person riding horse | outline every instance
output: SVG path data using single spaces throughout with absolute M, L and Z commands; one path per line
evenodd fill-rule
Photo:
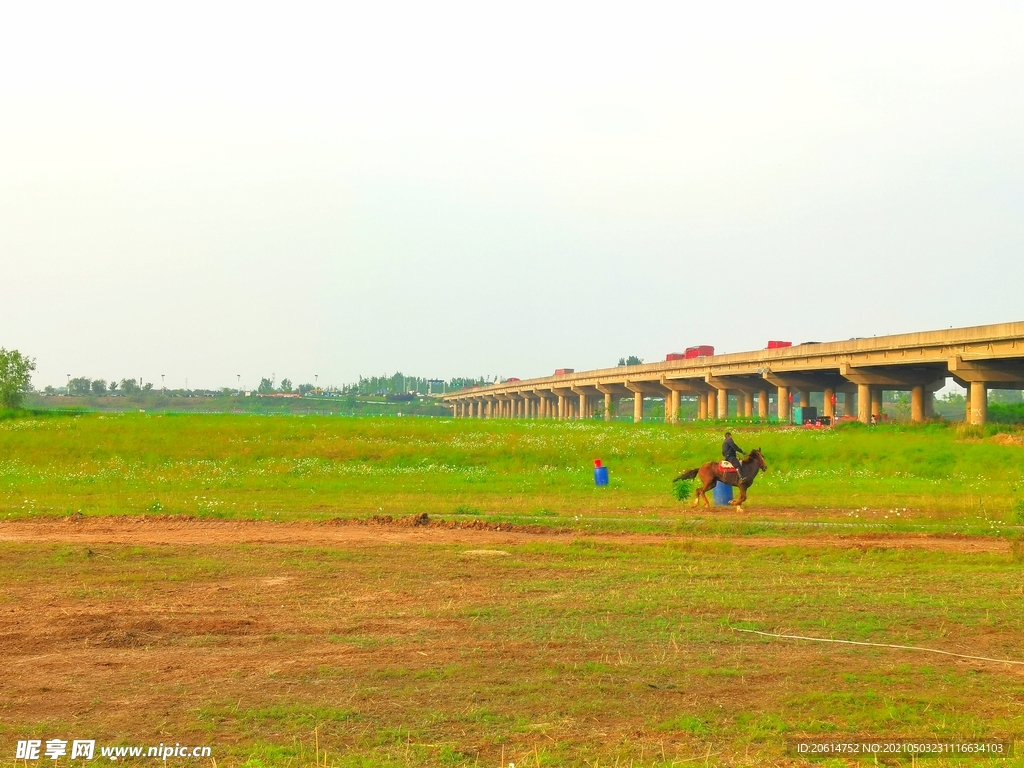
M 726 432 L 724 441 L 722 447 L 722 453 L 725 459 L 734 467 L 736 472 L 739 473 L 741 465 L 736 453 L 745 453 L 735 442 L 732 437 L 731 432 Z

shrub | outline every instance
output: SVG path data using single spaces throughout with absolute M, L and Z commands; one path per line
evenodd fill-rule
M 694 489 L 694 480 L 682 480 L 673 483 L 672 490 L 671 492 L 674 498 L 680 501 L 686 501 L 693 495 Z

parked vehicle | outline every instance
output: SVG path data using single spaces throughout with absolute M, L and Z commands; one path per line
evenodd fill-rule
M 693 359 L 708 356 L 714 356 L 714 347 L 709 345 L 701 345 L 687 348 L 684 353 L 684 359 Z

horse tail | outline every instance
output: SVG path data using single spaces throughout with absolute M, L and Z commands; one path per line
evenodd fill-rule
M 673 479 L 673 483 L 677 482 L 681 480 L 689 480 L 695 478 L 699 472 L 699 468 L 695 468 L 686 471 L 681 474 Z

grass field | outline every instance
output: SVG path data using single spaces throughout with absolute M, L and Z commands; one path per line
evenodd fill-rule
M 36 514 L 175 514 L 272 519 L 319 518 L 368 514 L 470 516 L 538 524 L 642 529 L 703 528 L 761 521 L 778 530 L 815 521 L 856 527 L 985 532 L 1024 524 L 1024 434 L 989 434 L 941 425 L 863 428 L 858 425 L 827 431 L 769 427 L 734 428 L 740 446 L 763 448 L 770 470 L 756 481 L 745 513 L 693 511 L 670 494 L 673 475 L 718 456 L 722 427 L 504 421 L 459 421 L 417 418 L 372 419 L 194 415 L 96 415 L 0 420 L 0 514 L 7 519 Z M 597 490 L 591 480 L 592 459 L 601 457 L 611 469 L 611 487 Z
M 14 764 L 14 743 L 25 738 L 95 738 L 107 744 L 210 743 L 218 766 L 533 765 L 805 765 L 785 751 L 787 737 L 1019 737 L 1024 731 L 1024 666 L 915 651 L 767 638 L 738 629 L 920 647 L 1024 662 L 1024 557 L 1020 434 L 946 428 L 733 429 L 742 447 L 763 447 L 770 469 L 754 486 L 747 510 L 692 511 L 669 493 L 673 474 L 717 455 L 721 428 L 513 422 L 129 414 L 0 419 L 0 652 L 4 657 L 4 696 L 0 701 L 0 764 Z M 422 513 L 456 522 L 491 521 L 490 530 L 345 524 L 332 519 Z M 594 489 L 589 470 L 596 456 L 612 467 L 613 487 Z M 533 532 L 493 529 L 506 522 L 529 523 Z M 1023 765 L 1021 757 L 984 765 Z

